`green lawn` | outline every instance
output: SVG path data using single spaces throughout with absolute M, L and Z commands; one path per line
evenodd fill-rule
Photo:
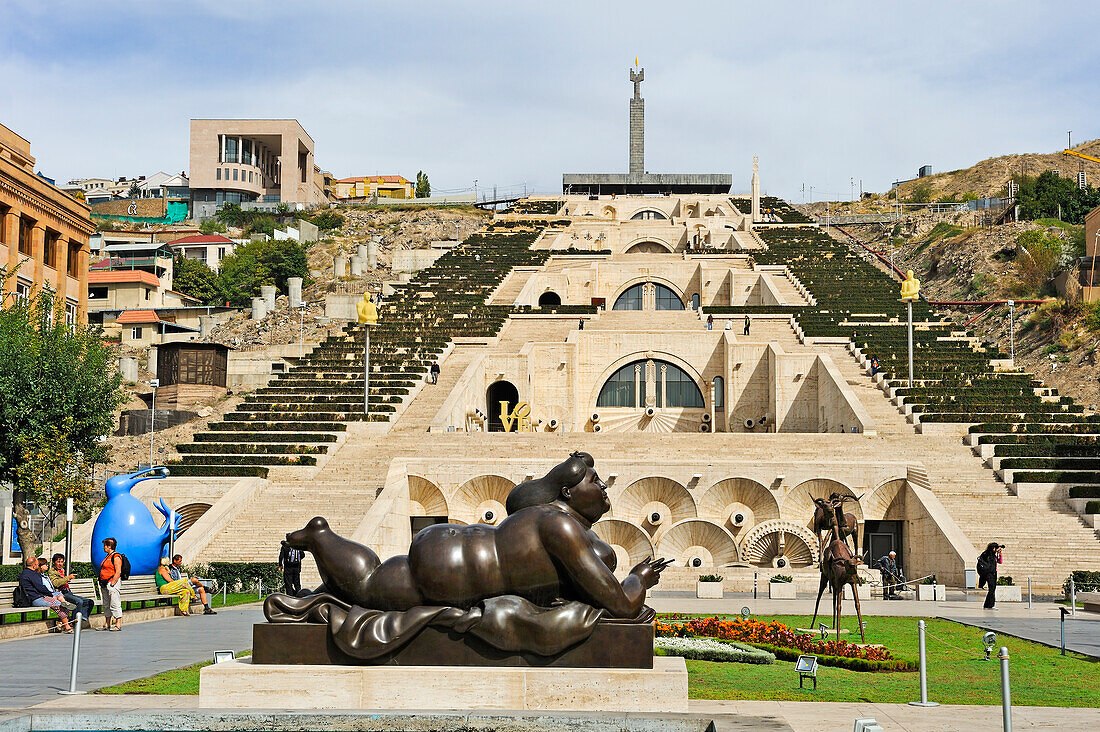
M 828 667 L 818 668 L 818 689 L 798 689 L 798 677 L 791 662 L 778 661 L 775 665 L 765 666 L 697 661 L 687 661 L 691 699 L 774 700 L 901 703 L 920 699 L 918 672 L 867 673 Z M 999 634 L 996 645 L 1009 648 L 1012 703 L 1019 705 L 1086 707 L 1100 705 L 1100 663 L 1079 654 L 1060 655 L 1057 650 Z M 927 619 L 928 699 L 946 704 L 976 704 L 995 705 L 1001 702 L 999 662 L 983 660 L 982 630 L 948 621 Z M 865 616 L 867 642 L 884 644 L 896 657 L 917 659 L 917 618 Z M 764 617 L 795 627 L 809 627 L 809 615 Z M 855 616 L 843 617 L 841 626 L 852 631 L 841 638 L 859 641 Z
M 818 667 L 818 689 L 799 689 L 792 662 L 779 661 L 772 666 L 698 661 L 688 661 L 690 698 L 903 703 L 919 699 L 918 672 L 859 673 L 831 667 Z M 1013 703 L 1019 705 L 1086 707 L 1100 705 L 1100 664 L 1080 654 L 1059 655 L 1056 649 L 1001 635 L 996 642 L 1009 648 Z M 999 661 L 982 661 L 981 630 L 948 621 L 929 619 L 927 643 L 929 699 L 940 703 L 996 705 L 1000 703 Z M 917 659 L 916 618 L 866 616 L 868 642 L 884 644 L 896 657 Z M 100 690 L 96 693 L 171 694 L 198 694 L 199 671 L 206 662 Z M 808 627 L 810 616 L 760 616 L 761 620 L 777 620 L 793 627 Z M 841 626 L 852 631 L 842 638 L 858 640 L 855 617 L 843 617 Z

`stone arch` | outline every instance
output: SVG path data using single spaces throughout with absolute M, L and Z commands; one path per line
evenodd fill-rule
M 498 475 L 488 474 L 472 478 L 459 485 L 452 497 L 451 505 L 457 522 L 466 524 L 481 523 L 493 525 L 499 524 L 506 516 L 505 504 L 508 494 L 517 485 L 508 478 Z
M 662 476 L 648 476 L 635 481 L 625 488 L 612 502 L 611 517 L 625 519 L 642 528 L 651 536 L 656 536 L 676 523 L 685 519 L 694 518 L 698 516 L 695 501 L 686 487 L 674 479 Z
M 589 399 L 589 403 L 593 410 L 604 385 L 611 376 L 623 366 L 635 361 L 652 359 L 656 361 L 667 361 L 677 366 L 691 376 L 700 392 L 705 394 L 705 385 L 699 372 L 696 368 L 683 359 L 676 355 L 665 351 L 644 351 L 638 350 L 625 355 L 617 359 L 605 369 L 595 381 L 593 389 Z M 704 406 L 707 401 L 704 397 Z
M 603 205 L 601 212 L 602 217 L 607 218 L 613 219 L 617 218 L 617 212 L 614 206 L 610 205 Z
M 605 518 L 594 524 L 592 530 L 601 540 L 608 544 L 615 550 L 618 570 L 628 570 L 646 558 L 656 555 L 653 544 L 648 534 L 638 526 L 626 520 L 613 518 Z
M 409 474 L 408 479 L 409 483 L 410 503 L 409 512 L 410 516 L 449 516 L 448 504 L 445 497 L 436 483 L 422 476 L 414 474 Z
M 212 504 L 201 502 L 193 502 L 179 507 L 176 511 L 180 518 L 179 527 L 176 533 L 177 537 L 181 535 L 198 521 L 212 506 Z
M 865 520 L 881 520 L 886 519 L 899 509 L 901 501 L 904 500 L 904 489 L 907 483 L 905 475 L 886 479 L 864 494 L 860 501 Z M 893 516 L 899 519 L 904 517 L 900 516 Z
M 608 298 L 607 302 L 613 305 L 621 296 L 626 290 L 638 284 L 652 283 L 664 285 L 671 290 L 683 301 L 685 297 L 685 293 L 684 289 L 667 278 L 657 275 L 640 275 L 631 278 L 622 283 L 612 297 Z
M 630 220 L 634 221 L 645 220 L 668 220 L 669 218 L 665 213 L 657 209 L 649 208 L 643 208 L 636 211 L 631 215 Z
M 835 479 L 820 477 L 804 481 L 790 490 L 784 499 L 781 508 L 781 518 L 805 527 L 811 524 L 815 508 L 812 498 L 828 498 L 831 493 L 836 492 L 857 498 L 857 494 L 849 486 Z M 858 501 L 844 503 L 844 511 L 855 515 L 858 522 L 863 520 L 863 510 Z
M 659 238 L 650 236 L 643 236 L 632 241 L 622 250 L 626 254 L 661 253 L 673 253 L 675 250 L 674 246 Z
M 756 566 L 769 567 L 781 570 L 811 566 L 818 561 L 819 554 L 818 541 L 809 529 L 790 521 L 778 519 L 763 522 L 746 532 L 741 541 L 740 552 L 745 561 Z
M 547 307 L 560 306 L 562 303 L 561 297 L 555 292 L 551 290 L 547 290 L 540 295 L 538 299 L 538 307 Z
M 674 564 L 691 568 L 719 567 L 737 563 L 740 557 L 737 545 L 732 535 L 723 527 L 714 522 L 703 519 L 693 518 L 677 522 L 664 533 L 658 542 L 658 550 L 661 555 L 674 560 Z
M 737 537 L 752 527 L 762 522 L 780 518 L 780 513 L 778 501 L 772 492 L 760 482 L 749 478 L 731 477 L 717 482 L 707 490 L 698 502 L 698 509 L 700 517 L 713 520 L 724 527 Z
M 504 379 L 493 381 L 486 389 L 486 401 L 487 429 L 491 432 L 504 432 L 504 425 L 500 415 L 500 402 L 504 401 L 508 403 L 508 413 L 512 411 L 519 402 L 519 392 L 514 383 Z

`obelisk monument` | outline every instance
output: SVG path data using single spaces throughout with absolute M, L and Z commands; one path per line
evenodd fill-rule
M 629 175 L 641 175 L 645 173 L 644 164 L 644 100 L 640 94 L 640 85 L 644 78 L 644 68 L 630 70 L 630 79 L 634 86 L 634 92 L 629 104 Z

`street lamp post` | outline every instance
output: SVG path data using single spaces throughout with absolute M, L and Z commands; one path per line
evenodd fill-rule
M 364 293 L 363 298 L 357 305 L 357 323 L 364 325 L 364 391 L 363 412 L 365 420 L 369 415 L 369 356 L 370 340 L 369 335 L 370 327 L 378 322 L 378 309 L 370 297 L 370 293 Z
M 300 358 L 304 357 L 304 314 L 307 304 L 304 299 L 299 302 L 300 314 L 300 351 L 299 356 Z
M 907 303 L 908 319 L 908 366 L 909 370 L 908 381 L 908 386 L 911 390 L 913 383 L 914 366 L 913 343 L 913 318 L 912 303 L 919 297 L 920 284 L 913 274 L 913 270 L 908 270 L 906 278 L 902 283 L 901 292 L 901 301 Z
M 149 459 L 149 468 L 154 467 L 153 457 L 154 451 L 154 433 L 155 411 L 155 401 L 156 391 L 159 386 L 159 379 L 153 379 L 149 382 L 152 389 L 152 395 L 150 421 L 150 436 Z
M 1014 368 L 1014 300 L 1009 300 L 1007 304 L 1008 304 L 1010 312 L 1010 359 L 1012 360 Z
M 65 549 L 65 575 L 69 574 L 71 566 L 72 530 L 74 519 L 74 502 L 72 497 L 66 498 L 66 526 Z

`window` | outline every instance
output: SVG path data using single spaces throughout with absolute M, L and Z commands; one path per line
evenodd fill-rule
M 30 294 L 30 285 L 23 282 L 17 282 L 15 291 L 17 302 L 25 303 L 29 300 Z
M 635 213 L 631 218 L 631 220 L 666 220 L 668 217 L 663 214 L 662 212 L 654 210 L 646 210 Z
M 601 389 L 597 402 L 597 407 L 638 407 L 636 399 L 640 399 L 641 403 L 645 404 L 645 394 L 644 363 L 639 361 L 626 365 L 614 372 Z M 636 389 L 636 384 L 640 385 L 640 390 Z
M 237 163 L 239 160 L 238 139 L 230 137 L 225 139 L 225 158 L 224 162 L 231 163 Z
M 131 328 L 131 340 L 141 340 L 143 333 L 143 328 L 139 326 Z
M 671 289 L 663 285 L 655 283 L 656 293 L 656 310 L 684 310 L 684 304 L 678 295 Z
M 69 242 L 67 249 L 67 261 L 66 270 L 69 276 L 74 277 L 79 277 L 79 266 L 81 246 L 76 242 Z
M 32 253 L 31 246 L 32 248 L 31 240 L 33 229 L 33 222 L 25 218 L 20 217 L 18 229 L 18 252 L 29 255 Z
M 216 172 L 216 179 L 221 181 L 222 177 L 222 169 L 218 168 Z
M 613 306 L 613 310 L 643 310 L 643 299 L 645 283 L 640 283 L 629 288 L 621 294 Z
M 232 179 L 235 181 L 239 180 L 238 179 L 238 170 L 233 168 L 232 173 Z
M 44 238 L 43 259 L 46 266 L 56 269 L 57 261 L 57 251 L 60 234 L 50 231 L 46 231 Z
M 714 405 L 715 409 L 724 409 L 724 378 L 720 376 L 716 376 L 713 380 L 714 396 Z
M 692 377 L 681 368 L 667 361 L 652 359 L 636 361 L 618 369 L 604 384 L 597 399 L 597 407 L 619 407 L 640 408 L 646 405 L 646 394 L 652 391 L 655 396 L 655 406 L 675 408 L 702 408 L 704 404 L 702 393 Z
M 88 292 L 88 300 L 105 300 L 108 296 L 108 286 L 97 286 L 95 287 L 89 287 Z
M 219 247 L 218 250 L 218 258 L 219 260 L 223 259 L 226 255 L 226 248 L 224 247 Z
M 147 301 L 151 299 L 151 290 L 147 288 L 146 288 L 144 292 L 145 292 L 145 300 L 148 300 Z
M 70 302 L 66 302 L 66 323 L 71 326 L 75 326 L 77 319 L 77 308 L 76 304 Z
M 252 164 L 252 140 L 244 140 L 242 144 L 242 163 L 247 164 Z

